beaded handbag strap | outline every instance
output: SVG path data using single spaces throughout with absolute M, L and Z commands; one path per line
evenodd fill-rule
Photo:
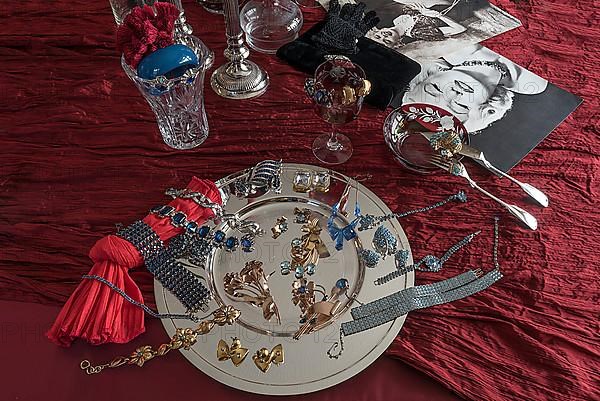
M 394 297 L 387 300 L 388 305 L 385 305 L 378 313 L 347 322 L 342 323 L 341 329 L 345 337 L 354 334 L 371 329 L 391 321 L 406 314 L 411 311 L 451 302 L 467 297 L 483 290 L 502 278 L 502 274 L 498 269 L 494 269 L 483 276 L 465 285 L 441 294 L 436 294 L 425 297 L 415 297 L 415 286 L 400 292 Z

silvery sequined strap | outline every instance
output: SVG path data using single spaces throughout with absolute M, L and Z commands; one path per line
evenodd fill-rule
M 156 232 L 146 223 L 140 220 L 118 231 L 116 235 L 130 242 L 139 252 L 145 261 L 157 255 L 164 248 L 164 244 Z
M 187 311 L 193 313 L 199 310 L 206 310 L 208 302 L 210 298 L 210 292 L 200 281 L 197 277 L 179 263 L 168 249 L 164 249 L 153 258 L 146 261 L 146 267 L 164 287 L 168 290 L 186 307 Z
M 412 298 L 428 297 L 433 295 L 450 291 L 454 289 L 465 285 L 477 279 L 480 275 L 480 271 L 471 270 L 448 279 L 425 285 L 416 286 L 403 290 Z M 385 309 L 398 302 L 396 300 L 404 291 L 400 291 L 377 300 L 354 308 L 350 311 L 353 319 L 360 319 L 377 313 Z
M 149 225 L 142 221 L 137 221 L 116 233 L 116 235 L 128 241 L 139 251 L 145 262 L 147 268 L 163 286 L 176 296 L 179 301 L 184 305 L 189 312 L 195 312 L 198 310 L 205 310 L 210 293 L 206 288 L 196 277 L 173 258 L 170 252 L 166 250 L 162 241 L 158 235 Z
M 96 280 L 106 285 L 122 297 L 128 302 L 143 309 L 146 313 L 153 317 L 161 319 L 187 319 L 196 322 L 198 321 L 198 318 L 190 314 L 161 314 L 153 310 L 146 305 L 135 300 L 128 295 L 121 289 L 111 282 L 100 276 L 94 275 L 85 275 L 81 277 L 84 279 Z
M 411 311 L 450 302 L 470 296 L 487 288 L 500 279 L 502 275 L 499 269 L 494 269 L 483 276 L 465 285 L 446 292 L 425 297 L 414 297 L 415 287 L 400 291 L 395 298 L 388 298 L 386 308 L 375 314 L 351 321 L 342 323 L 341 328 L 342 333 L 346 336 L 374 328 L 391 321 L 406 314 Z
M 433 255 L 427 255 L 415 264 L 406 266 L 406 262 L 408 257 L 408 252 L 405 250 L 401 250 L 396 253 L 395 258 L 396 266 L 397 270 L 389 273 L 387 275 L 380 277 L 375 280 L 375 285 L 382 285 L 407 273 L 414 270 L 436 272 L 441 270 L 444 263 L 448 261 L 453 254 L 472 241 L 474 237 L 481 233 L 481 231 L 477 231 L 465 237 L 460 241 L 453 245 L 439 258 Z

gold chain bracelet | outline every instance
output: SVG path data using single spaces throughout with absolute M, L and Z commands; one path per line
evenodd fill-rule
M 164 356 L 172 350 L 183 349 L 188 350 L 195 344 L 199 335 L 204 335 L 210 332 L 216 325 L 221 326 L 233 324 L 240 317 L 240 311 L 230 306 L 224 306 L 212 312 L 212 318 L 201 322 L 196 329 L 188 328 L 177 328 L 169 343 L 162 344 L 156 349 L 148 345 L 137 348 L 133 353 L 128 356 L 120 356 L 115 358 L 108 363 L 94 366 L 87 360 L 83 360 L 80 364 L 80 368 L 90 375 L 99 373 L 106 368 L 114 368 L 126 365 L 135 365 L 142 367 L 144 363 L 156 357 Z

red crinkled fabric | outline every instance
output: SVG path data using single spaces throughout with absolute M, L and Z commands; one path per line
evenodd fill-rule
M 37 1 L 7 2 L 0 12 L 6 33 L 0 36 L 0 89 L 8 95 L 0 98 L 0 141 L 2 152 L 0 171 L 0 299 L 61 306 L 77 286 L 73 282 L 88 271 L 86 251 L 117 222 L 130 223 L 164 199 L 158 189 L 184 185 L 192 174 L 217 179 L 266 159 L 283 158 L 285 162 L 316 163 L 311 150 L 312 140 L 328 128 L 303 98 L 304 74 L 270 55 L 252 52 L 251 59 L 267 69 L 271 79 L 269 90 L 259 98 L 237 102 L 219 97 L 205 84 L 205 103 L 211 132 L 204 145 L 189 151 L 175 151 L 163 145 L 155 117 L 142 96 L 122 71 L 114 47 L 113 18 L 107 5 L 59 0 L 52 3 L 53 12 L 40 13 L 47 3 Z M 510 172 L 517 178 L 535 185 L 550 195 L 550 207 L 543 209 L 526 203 L 518 188 L 469 163 L 471 177 L 493 193 L 534 213 L 541 224 L 537 232 L 522 229 L 505 213 L 500 226 L 500 262 L 505 278 L 484 292 L 455 303 L 412 312 L 387 354 L 417 368 L 467 400 L 555 400 L 584 401 L 600 399 L 599 281 L 600 191 L 600 32 L 597 0 L 494 0 L 496 4 L 522 20 L 524 26 L 487 41 L 485 45 L 557 85 L 584 98 L 586 102 Z M 91 380 L 68 363 L 84 356 L 101 363 L 134 347 L 81 347 L 60 353 L 37 354 L 34 365 L 22 352 L 43 348 L 19 327 L 16 335 L 9 335 L 10 317 L 4 318 L 5 349 L 18 349 L 23 368 L 13 358 L 3 374 L 3 399 L 24 399 L 97 400 L 108 387 L 113 392 L 102 399 L 115 399 L 114 394 L 127 394 L 130 400 L 183 398 L 200 388 L 205 399 L 239 399 L 242 394 L 210 379 L 175 354 L 144 367 L 102 373 Z M 350 176 L 373 174 L 365 184 L 396 212 L 429 205 L 467 184 L 447 174 L 424 176 L 409 173 L 396 165 L 382 135 L 382 124 L 387 114 L 366 105 L 357 120 L 341 128 L 353 140 L 354 154 L 349 162 L 334 168 Z M 456 253 L 439 274 L 418 274 L 416 284 L 433 282 L 478 267 L 491 268 L 492 216 L 502 212 L 494 202 L 469 190 L 469 202 L 402 220 L 415 258 L 443 253 L 456 239 L 481 228 L 482 234 L 469 246 Z M 437 401 L 441 398 L 419 392 L 417 379 L 406 384 L 406 370 L 386 365 L 397 377 L 379 374 L 376 366 L 335 387 L 317 393 L 286 397 L 286 401 L 343 400 L 361 401 L 416 400 Z M 186 16 L 197 34 L 218 56 L 226 48 L 224 19 L 186 1 Z M 153 303 L 153 280 L 145 268 L 130 271 L 149 305 Z M 304 11 L 305 30 L 324 17 L 322 9 Z M 153 341 L 134 344 L 158 344 L 170 335 L 153 319 L 145 324 L 159 327 Z M 196 386 L 138 386 L 132 391 L 132 383 L 181 382 Z M 28 316 L 32 325 L 44 324 L 43 316 Z M 26 397 L 22 393 L 34 388 L 44 395 Z M 246 400 L 273 399 L 245 394 Z M 20 313 L 31 311 L 24 303 Z
M 68 346 L 77 338 L 81 338 L 94 345 L 109 343 L 126 343 L 145 331 L 143 310 L 127 301 L 108 286 L 95 280 L 82 280 L 63 307 L 53 325 L 47 333 L 47 337 L 58 345 Z M 99 240 L 90 251 L 89 256 L 95 262 L 89 274 L 103 277 L 123 290 L 136 301 L 144 303 L 139 287 L 129 275 L 129 270 L 142 266 L 144 261 L 136 248 L 129 242 L 115 235 L 110 235 Z M 180 211 L 185 212 L 189 219 L 201 224 L 213 215 L 212 210 L 201 207 L 192 200 L 174 199 L 170 204 Z M 142 220 L 152 227 L 162 240 L 166 241 L 181 232 L 181 228 L 174 227 L 168 218 L 161 218 L 155 215 L 148 215 Z M 221 204 L 220 194 L 213 182 L 194 177 L 187 186 L 190 190 L 203 193 L 214 202 Z

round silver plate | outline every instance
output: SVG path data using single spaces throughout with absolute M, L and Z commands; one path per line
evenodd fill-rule
M 239 199 L 232 194 L 226 206 L 227 213 L 237 212 L 241 218 L 257 222 L 266 232 L 264 236 L 257 238 L 254 253 L 244 253 L 240 250 L 231 253 L 218 249 L 210 256 L 206 270 L 196 269 L 191 270 L 208 281 L 215 298 L 210 304 L 211 311 L 223 304 L 231 305 L 241 311 L 240 319 L 233 326 L 217 327 L 208 335 L 199 337 L 197 343 L 188 351 L 181 352 L 191 363 L 211 377 L 229 386 L 254 393 L 274 395 L 288 395 L 308 393 L 326 388 L 347 380 L 367 367 L 385 351 L 403 326 L 405 316 L 369 331 L 344 338 L 345 352 L 337 359 L 329 359 L 326 351 L 338 340 L 340 323 L 351 319 L 350 308 L 357 305 L 353 298 L 365 303 L 414 285 L 414 273 L 409 274 L 381 286 L 373 285 L 376 278 L 395 270 L 393 255 L 381 260 L 375 269 L 365 268 L 357 253 L 363 248 L 372 249 L 373 230 L 358 232 L 359 237 L 344 244 L 342 251 L 336 251 L 326 228 L 326 222 L 331 212 L 331 206 L 338 201 L 349 179 L 342 174 L 314 166 L 295 164 L 282 164 L 282 190 L 279 195 L 272 192 L 250 199 Z M 323 286 L 328 294 L 340 277 L 349 280 L 349 297 L 342 298 L 343 308 L 336 318 L 313 332 L 293 341 L 292 336 L 299 326 L 300 309 L 292 304 L 291 289 L 295 274 L 281 275 L 279 265 L 282 260 L 290 260 L 290 243 L 292 239 L 301 236 L 301 225 L 294 223 L 294 207 L 311 209 L 313 216 L 318 217 L 322 228 L 321 237 L 332 256 L 320 260 L 314 275 L 305 277 Z M 274 273 L 269 279 L 269 287 L 280 313 L 281 323 L 274 318 L 265 322 L 261 309 L 229 299 L 223 290 L 223 276 L 229 272 L 238 272 L 250 260 L 262 261 L 265 274 Z M 336 220 L 338 227 L 353 219 L 354 204 L 357 198 L 363 214 L 383 215 L 391 213 L 383 201 L 361 184 L 352 180 L 347 217 Z M 327 193 L 311 192 L 306 194 L 293 192 L 292 184 L 297 170 L 329 171 L 332 185 Z M 241 366 L 235 367 L 231 361 L 218 361 L 216 355 L 217 344 L 221 338 L 230 344 L 232 336 L 239 338 L 243 347 L 251 351 Z M 271 349 L 278 344 L 283 345 L 285 362 L 279 366 L 273 365 L 265 374 L 255 366 L 251 356 L 262 347 Z M 155 280 L 155 295 L 159 313 L 184 313 L 184 307 Z M 399 247 L 410 251 L 408 240 L 398 221 L 394 219 L 385 224 L 399 238 Z M 288 230 L 276 239 L 271 237 L 271 228 L 281 215 L 288 219 Z M 192 327 L 194 323 L 164 319 L 163 324 L 169 336 L 179 327 Z M 227 191 L 227 183 L 245 173 L 239 172 L 216 182 L 222 191 Z

